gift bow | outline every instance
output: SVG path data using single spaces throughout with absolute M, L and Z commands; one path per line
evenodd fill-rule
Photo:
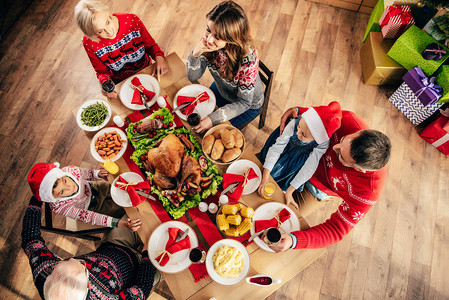
M 115 185 L 117 187 L 127 192 L 130 198 L 133 207 L 137 206 L 145 200 L 145 197 L 142 197 L 137 194 L 136 189 L 150 190 L 151 188 L 148 182 L 147 181 L 139 182 L 128 182 L 120 176 L 119 177 Z
M 238 182 L 239 183 L 237 187 L 234 192 L 228 195 L 229 198 L 234 200 L 237 201 L 240 197 L 242 193 L 244 188 L 249 180 L 253 179 L 258 177 L 253 168 L 249 168 L 249 169 L 245 171 L 244 175 L 242 175 L 226 173 L 223 175 L 223 188 L 225 188 L 231 184 L 234 183 Z
M 175 242 L 176 238 L 181 230 L 181 229 L 177 228 L 173 228 L 169 227 L 168 230 L 169 238 L 166 244 L 165 249 L 161 251 L 157 251 L 156 253 L 160 254 L 156 259 L 159 263 L 161 266 L 165 266 L 169 261 L 172 257 L 172 254 L 191 247 L 190 240 L 189 236 L 188 235 L 183 239 L 177 242 Z M 182 231 L 181 234 L 183 233 Z
M 183 114 L 188 115 L 192 113 L 194 109 L 199 103 L 209 100 L 210 97 L 206 91 L 205 91 L 195 96 L 197 97 L 183 96 L 178 96 L 177 99 L 177 105 L 179 106 L 183 104 L 183 103 L 192 102 L 183 110 Z
M 140 81 L 138 77 L 135 77 L 131 80 L 132 86 L 134 89 L 133 97 L 131 102 L 132 104 L 136 104 L 143 105 L 141 97 L 141 93 L 148 97 L 148 102 L 152 99 L 155 94 L 155 93 L 146 89 L 145 88 Z
M 425 53 L 431 52 L 429 53 L 434 53 L 434 56 L 438 55 L 438 59 L 432 58 L 430 58 L 430 60 L 433 60 L 438 61 L 442 59 L 446 54 L 446 50 L 442 48 L 439 44 L 435 43 L 430 43 L 423 52 L 422 55 L 427 61 L 429 58 L 424 57 Z M 432 49 L 432 47 L 437 47 L 434 49 Z
M 284 222 L 290 218 L 291 214 L 286 208 L 284 208 L 278 212 L 272 219 L 266 220 L 256 220 L 255 223 L 255 231 L 258 232 L 266 229 L 272 227 L 280 228 L 284 231 L 280 226 Z
M 441 97 L 442 87 L 434 83 L 436 79 L 436 77 L 432 77 L 429 79 L 423 72 L 421 68 L 417 67 L 415 69 L 421 81 L 424 86 L 415 92 L 416 97 L 419 99 L 420 96 L 426 89 L 434 95 L 434 98 L 428 103 L 423 103 L 423 105 L 427 105 L 432 104 L 439 100 Z
M 407 10 L 403 10 L 402 11 L 401 6 L 398 6 L 394 5 L 389 7 L 389 11 L 388 16 L 389 14 L 390 18 L 385 17 L 383 21 L 382 22 L 381 27 L 384 27 L 388 23 L 390 19 L 396 16 L 398 16 L 401 18 L 401 22 L 403 23 L 407 23 L 410 21 L 411 17 L 411 13 Z

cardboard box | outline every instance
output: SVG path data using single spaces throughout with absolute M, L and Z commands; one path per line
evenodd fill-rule
M 385 40 L 380 32 L 370 32 L 367 40 L 363 45 L 360 51 L 361 62 L 362 64 L 363 82 L 368 85 L 377 85 L 398 84 L 402 82 L 402 78 L 407 71 L 405 68 L 389 57 L 387 55 L 394 42 L 393 40 Z

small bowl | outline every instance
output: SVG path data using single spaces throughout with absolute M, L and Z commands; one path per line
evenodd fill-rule
M 227 162 L 223 162 L 221 159 L 215 160 L 211 158 L 210 154 L 208 154 L 204 153 L 209 160 L 218 165 L 228 165 L 237 160 L 241 157 L 244 151 L 246 144 L 245 138 L 241 131 L 235 127 L 229 124 L 220 124 L 211 128 L 207 131 L 203 137 L 203 142 L 205 137 L 209 135 L 213 135 L 215 132 L 225 128 L 229 130 L 236 129 L 237 129 L 242 136 L 243 140 L 243 144 L 241 148 L 241 153 L 238 157 L 231 161 Z M 203 143 L 202 141 L 202 146 L 204 149 Z M 226 147 L 224 151 L 228 150 L 226 149 Z
M 222 213 L 222 210 L 224 206 L 223 204 L 219 209 L 216 216 L 216 225 L 218 230 L 224 235 L 231 238 L 238 237 L 240 237 L 247 233 L 251 231 L 251 228 L 243 234 L 240 234 L 237 236 L 228 235 L 223 231 L 219 229 L 217 217 Z M 242 202 L 230 201 L 225 205 L 230 205 L 239 204 L 244 206 L 245 207 L 249 207 Z M 253 227 L 253 219 L 251 216 L 251 223 Z M 238 227 L 238 225 L 229 225 L 231 226 Z M 236 213 L 239 214 L 239 213 L 240 212 Z M 242 217 L 243 219 L 243 216 Z
M 78 125 L 82 130 L 90 132 L 94 132 L 99 130 L 105 127 L 109 122 L 111 118 L 112 112 L 110 104 L 106 101 L 101 99 L 92 99 L 83 103 L 79 109 L 78 110 L 76 116 L 76 120 Z M 107 115 L 104 121 L 100 124 L 96 126 L 88 126 L 82 123 L 81 119 L 81 115 L 85 108 L 86 108 L 97 103 L 98 102 L 104 104 L 107 108 Z

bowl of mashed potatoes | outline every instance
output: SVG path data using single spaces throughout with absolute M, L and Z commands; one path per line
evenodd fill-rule
M 245 278 L 248 273 L 250 266 L 250 259 L 249 254 L 244 245 L 237 241 L 232 239 L 223 239 L 212 245 L 207 254 L 206 261 L 206 268 L 211 278 L 218 283 L 225 285 L 232 285 L 236 284 Z

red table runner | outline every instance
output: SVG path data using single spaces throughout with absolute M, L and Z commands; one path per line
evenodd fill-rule
M 199 247 L 207 251 L 214 243 L 224 238 L 223 237 L 215 224 L 215 214 L 200 212 L 197 206 L 188 210 L 185 215 L 177 219 L 177 220 L 185 223 L 193 228 L 197 235 L 199 244 Z M 130 123 L 134 123 L 152 114 L 155 110 L 159 109 L 159 105 L 154 105 L 148 110 L 136 111 L 132 113 L 125 118 L 125 128 L 127 128 Z M 140 175 L 144 178 L 147 177 L 131 158 L 134 151 L 134 147 L 127 147 L 123 157 L 130 170 Z M 148 200 L 152 208 L 162 223 L 172 220 L 160 201 L 156 201 Z M 197 282 L 208 275 L 205 264 L 192 264 L 189 268 L 196 282 Z M 249 231 L 241 237 L 235 239 L 241 242 L 246 246 L 249 244 L 248 241 L 250 235 Z M 203 201 L 207 203 L 214 203 L 218 204 L 218 192 L 217 195 L 211 196 Z M 174 122 L 177 128 L 183 126 L 181 119 L 174 113 Z M 167 108 L 171 111 L 173 110 L 167 102 Z

